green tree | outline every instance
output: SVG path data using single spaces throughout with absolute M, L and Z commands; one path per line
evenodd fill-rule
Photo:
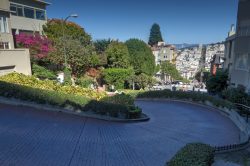
M 134 81 L 136 85 L 138 88 L 139 89 L 144 89 L 148 87 L 152 87 L 156 82 L 156 80 L 154 78 L 143 73 L 142 74 L 135 76 L 135 80 Z
M 94 42 L 95 50 L 97 53 L 98 54 L 104 54 L 109 45 L 111 44 L 112 40 L 110 39 L 104 39 L 102 40 L 97 40 Z
M 221 92 L 227 88 L 228 84 L 227 85 L 228 77 L 228 72 L 226 71 L 221 70 L 217 70 L 215 77 L 214 75 L 210 75 L 209 77 L 206 85 L 207 85 L 208 92 L 212 93 L 213 94 L 221 94 Z
M 172 79 L 177 80 L 183 80 L 183 79 L 180 74 L 176 68 L 176 66 L 168 61 L 165 61 L 161 63 L 161 73 L 164 75 L 170 76 Z
M 133 70 L 131 69 L 114 68 L 107 68 L 109 69 L 104 69 L 102 73 L 103 77 L 104 80 L 106 84 L 110 85 L 108 86 L 114 85 L 116 89 L 124 89 L 125 85 L 125 81 L 129 81 L 128 80 L 133 74 Z
M 129 53 L 128 49 L 126 45 L 120 42 L 112 42 L 108 47 L 105 52 L 105 53 L 107 57 L 107 61 L 108 67 L 113 68 L 128 68 L 129 66 Z
M 100 61 L 100 65 L 105 66 L 107 65 L 107 57 L 105 53 L 106 50 L 111 42 L 112 42 L 111 39 L 104 39 L 102 40 L 97 40 L 94 42 L 95 50 L 96 51 Z
M 144 73 L 147 75 L 152 76 L 155 72 L 156 68 L 155 64 L 155 60 L 154 55 L 153 55 L 151 50 L 146 43 L 141 40 L 137 39 L 131 39 L 125 42 L 128 48 L 129 52 L 129 61 L 132 66 L 134 69 L 136 75 L 140 75 L 140 74 Z
M 67 73 L 71 72 L 71 74 L 79 76 L 84 74 L 87 69 L 91 67 L 95 66 L 99 64 L 99 59 L 95 52 L 94 46 L 91 42 L 91 36 L 85 32 L 84 28 L 72 22 L 64 22 L 58 19 L 53 19 L 48 21 L 48 22 L 44 27 L 44 32 L 47 37 L 53 42 L 54 49 L 49 53 L 48 60 L 54 64 L 58 66 L 64 66 L 65 59 L 67 63 Z M 66 57 L 64 56 L 66 53 Z
M 153 24 L 150 31 L 150 35 L 148 44 L 152 46 L 156 45 L 158 42 L 162 42 L 163 40 L 161 32 L 160 27 L 159 25 L 155 23 L 156 24 Z
M 91 36 L 87 33 L 85 31 L 81 26 L 73 22 L 68 21 L 66 22 L 60 19 L 50 19 L 43 27 L 44 32 L 46 36 L 50 39 L 54 41 L 63 40 L 63 34 L 66 39 L 69 38 L 73 39 L 71 40 L 76 40 L 80 41 L 81 45 L 85 46 L 91 44 Z
M 65 59 L 64 58 L 64 52 L 66 52 L 66 56 L 68 67 L 71 72 L 71 74 L 78 76 L 82 76 L 89 68 L 96 66 L 99 64 L 99 60 L 96 54 L 92 45 L 88 45 L 84 47 L 82 45 L 80 41 L 72 39 L 68 39 L 64 41 L 57 41 L 56 44 L 56 49 L 52 52 L 50 53 L 49 57 L 50 61 L 56 64 L 63 64 Z

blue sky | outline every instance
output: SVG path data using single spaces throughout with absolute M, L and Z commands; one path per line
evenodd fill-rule
M 166 42 L 174 44 L 185 43 L 203 43 L 203 44 L 222 41 L 226 38 L 228 32 L 231 24 L 236 22 L 237 14 L 237 6 L 238 0 L 154 0 L 156 1 L 150 0 L 47 0 L 53 4 L 48 7 L 48 18 L 60 18 L 65 17 L 71 13 L 77 13 L 80 17 L 71 19 L 73 21 L 84 27 L 87 32 L 91 34 L 94 40 L 106 38 L 118 39 L 124 41 L 130 38 L 138 38 L 148 42 L 148 40 L 151 25 L 156 22 L 160 25 L 163 37 Z

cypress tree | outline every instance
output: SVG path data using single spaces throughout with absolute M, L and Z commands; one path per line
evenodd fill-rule
M 163 40 L 162 35 L 160 30 L 160 26 L 156 23 L 154 24 L 153 24 L 151 28 L 149 40 L 148 44 L 152 46 L 156 45 L 158 42 L 162 42 Z

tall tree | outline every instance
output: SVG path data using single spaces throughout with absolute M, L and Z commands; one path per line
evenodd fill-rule
M 166 62 L 162 62 L 161 65 L 161 73 L 164 75 L 170 76 L 171 78 L 177 80 L 181 80 L 183 79 L 180 74 L 176 68 L 176 66 L 168 61 L 164 61 Z
M 75 23 L 71 22 L 67 22 L 65 23 L 61 20 L 55 19 L 51 19 L 44 27 L 44 32 L 47 37 L 52 41 L 54 48 L 53 52 L 50 52 L 48 57 L 50 61 L 59 66 L 63 66 L 64 63 L 66 63 L 68 68 L 72 72 L 71 74 L 79 75 L 83 75 L 87 69 L 96 65 L 99 63 L 97 56 L 95 52 L 93 44 L 91 42 L 91 36 L 85 32 L 84 28 L 83 28 Z
M 160 27 L 159 25 L 155 23 L 156 24 L 153 24 L 151 28 L 149 40 L 148 44 L 152 46 L 156 45 L 158 42 L 162 42 L 163 40 L 161 32 Z
M 154 56 L 151 50 L 145 42 L 141 40 L 137 39 L 131 39 L 125 42 L 128 48 L 129 52 L 129 59 L 130 63 L 134 69 L 136 75 L 139 75 L 143 73 L 147 75 L 152 76 L 155 72 L 155 67 L 156 69 Z
M 106 50 L 111 43 L 113 41 L 110 39 L 103 39 L 101 40 L 97 40 L 94 42 L 95 50 L 96 51 L 100 61 L 100 65 L 105 66 L 107 65 L 107 57 L 105 53 Z
M 123 43 L 115 41 L 110 44 L 105 52 L 107 59 L 108 67 L 113 68 L 128 68 L 130 66 L 129 63 L 129 52 L 127 46 Z

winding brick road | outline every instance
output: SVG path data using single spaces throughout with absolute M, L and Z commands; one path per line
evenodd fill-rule
M 43 111 L 37 111 L 31 108 L 11 106 L 0 104 L 0 166 L 67 166 L 71 165 L 88 166 L 163 166 L 165 162 L 171 158 L 181 147 L 190 142 L 202 142 L 214 145 L 224 145 L 238 142 L 238 138 L 239 132 L 232 122 L 217 112 L 201 107 L 178 102 L 143 102 L 141 101 L 136 103 L 144 109 L 142 110 L 152 118 L 149 122 L 135 123 L 128 123 L 130 124 L 108 122 L 86 118 L 81 118 L 60 113 L 54 113 Z

